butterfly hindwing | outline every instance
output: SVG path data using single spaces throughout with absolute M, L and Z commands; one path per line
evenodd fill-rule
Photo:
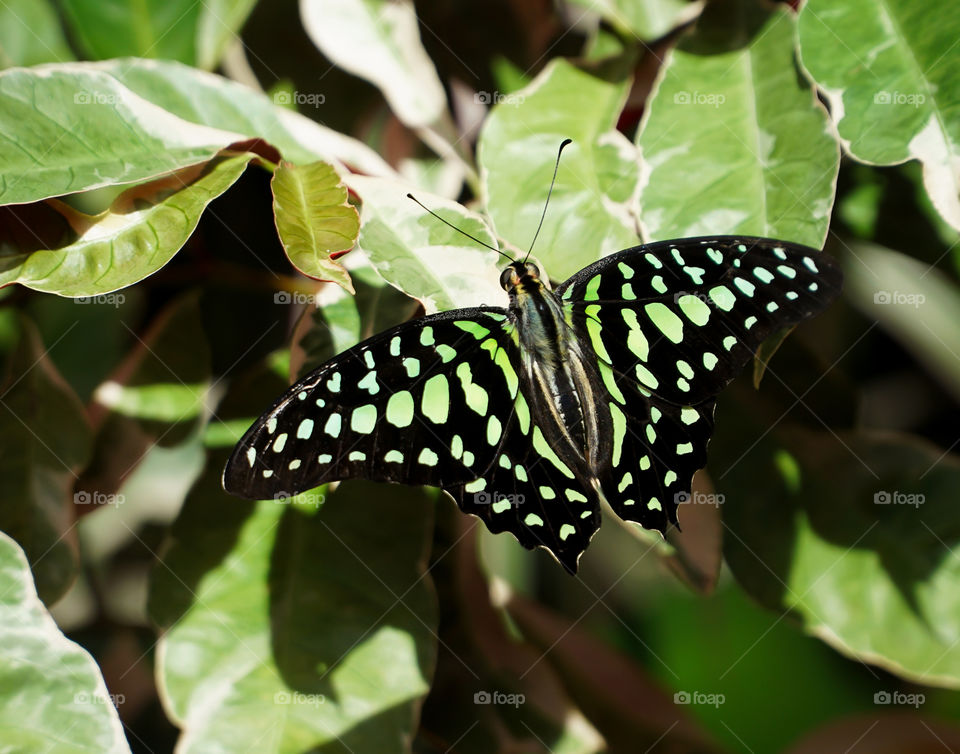
M 677 510 L 679 503 L 689 495 L 693 474 L 707 463 L 706 449 L 713 429 L 714 401 L 710 400 L 695 406 L 678 406 L 627 388 L 624 392 L 626 406 L 610 406 L 615 417 L 616 446 L 611 463 L 600 481 L 604 496 L 618 516 L 625 520 L 634 521 L 649 529 L 665 532 L 668 524 L 678 524 Z
M 589 481 L 580 478 L 554 451 L 520 394 L 511 423 L 507 426 L 496 460 L 480 479 L 456 488 L 448 488 L 464 512 L 478 515 L 493 533 L 510 531 L 525 548 L 546 547 L 570 573 L 575 573 L 579 557 L 600 525 L 599 498 Z
M 225 490 L 255 500 L 296 494 L 326 482 L 352 478 L 445 486 L 470 481 L 491 464 L 497 449 L 473 428 L 507 424 L 518 390 L 517 351 L 504 310 L 470 309 L 442 313 L 403 324 L 345 351 L 293 385 L 247 432 L 235 448 L 224 472 Z

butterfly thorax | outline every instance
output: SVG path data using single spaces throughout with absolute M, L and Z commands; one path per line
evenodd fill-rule
M 515 263 L 504 270 L 501 281 L 510 298 L 509 312 L 516 327 L 522 358 L 522 379 L 524 393 L 542 424 L 546 425 L 549 442 L 560 456 L 585 479 L 596 477 L 603 468 L 606 451 L 612 440 L 608 414 L 598 403 L 602 394 L 600 377 L 594 364 L 582 350 L 580 342 L 566 320 L 562 302 L 545 286 L 535 265 Z

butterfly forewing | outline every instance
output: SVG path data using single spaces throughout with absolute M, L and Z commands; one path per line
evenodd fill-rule
M 620 517 L 663 531 L 667 523 L 677 523 L 677 505 L 689 492 L 692 475 L 706 464 L 706 447 L 712 432 L 714 398 L 743 368 L 763 340 L 775 330 L 800 321 L 823 309 L 840 291 L 841 275 L 833 261 L 809 248 L 758 238 L 716 237 L 661 242 L 622 251 L 584 269 L 557 289 L 576 335 L 592 344 L 607 384 L 615 437 L 611 463 L 600 483 L 605 497 Z
M 619 377 L 635 380 L 644 388 L 677 405 L 695 404 L 714 396 L 740 371 L 762 341 L 775 330 L 818 313 L 839 291 L 841 276 L 833 261 L 809 248 L 763 239 L 722 237 L 661 242 L 622 251 L 583 269 L 557 289 L 575 327 Z
M 250 499 L 265 499 L 296 494 L 326 482 L 352 478 L 445 486 L 473 481 L 492 463 L 499 443 L 488 442 L 494 428 L 508 424 L 518 390 L 516 345 L 503 309 L 450 311 L 401 325 L 347 350 L 296 383 L 248 431 L 235 448 L 224 473 L 225 490 Z

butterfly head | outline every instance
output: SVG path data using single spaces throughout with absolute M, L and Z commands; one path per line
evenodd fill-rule
M 511 264 L 503 270 L 500 279 L 501 287 L 509 294 L 514 295 L 518 288 L 528 291 L 542 286 L 539 269 L 535 264 L 516 261 Z

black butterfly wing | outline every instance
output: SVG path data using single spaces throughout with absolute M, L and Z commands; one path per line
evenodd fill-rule
M 492 464 L 499 444 L 486 442 L 490 434 L 474 431 L 507 424 L 518 389 L 516 347 L 506 310 L 479 308 L 444 312 L 399 325 L 348 349 L 297 382 L 248 429 L 233 451 L 224 471 L 223 484 L 227 492 L 251 499 L 266 499 L 297 494 L 326 482 L 355 478 L 446 487 L 471 481 Z
M 518 397 L 494 462 L 480 478 L 468 484 L 447 488 L 464 512 L 479 516 L 493 534 L 509 530 L 525 548 L 545 547 L 571 573 L 576 573 L 578 560 L 600 525 L 599 495 L 588 480 L 582 479 L 554 452 L 521 393 Z
M 613 457 L 600 482 L 605 497 L 620 517 L 663 531 L 668 521 L 675 523 L 678 497 L 688 493 L 693 473 L 705 465 L 715 396 L 742 370 L 768 335 L 822 311 L 839 293 L 843 278 L 835 261 L 815 250 L 794 244 L 752 237 L 716 237 L 687 239 L 643 245 L 611 255 L 580 271 L 557 289 L 575 332 L 595 349 L 608 392 L 615 437 Z

